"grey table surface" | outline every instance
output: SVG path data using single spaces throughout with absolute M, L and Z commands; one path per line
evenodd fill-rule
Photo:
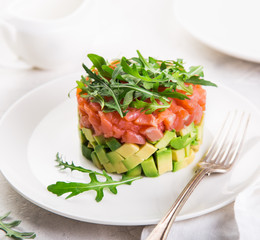
M 213 50 L 199 42 L 182 29 L 178 22 L 171 23 L 171 31 L 166 36 L 162 34 L 156 40 L 156 49 L 153 44 L 145 46 L 145 44 L 141 44 L 141 50 L 143 49 L 145 54 L 169 58 L 183 58 L 189 63 L 196 65 L 200 64 L 204 66 L 206 78 L 223 84 L 233 89 L 243 95 L 256 105 L 260 107 L 260 64 L 249 62 L 231 57 Z M 30 202 L 14 191 L 7 181 L 0 172 L 0 215 L 11 211 L 11 219 L 22 219 L 21 230 L 32 231 L 37 232 L 37 239 L 69 239 L 73 240 L 88 239 L 111 239 L 130 240 L 139 239 L 144 226 L 113 226 L 103 225 L 81 222 L 63 217 L 50 212 L 39 207 Z M 73 69 L 47 71 L 36 69 L 19 70 L 0 66 L 0 117 L 4 114 L 7 109 L 18 99 L 29 91 L 38 86 L 59 77 L 75 71 L 81 71 L 81 67 Z M 233 203 L 224 208 L 232 210 Z M 0 49 L 2 54 L 7 54 L 6 49 Z M 6 239 L 3 233 L 0 233 L 0 239 Z M 188 224 L 186 220 L 177 224 Z M 214 212 L 209 214 L 215 214 Z

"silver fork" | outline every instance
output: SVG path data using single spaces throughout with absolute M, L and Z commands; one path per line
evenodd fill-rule
M 237 111 L 229 112 L 221 128 L 218 132 L 213 141 L 209 149 L 206 153 L 202 159 L 198 164 L 197 170 L 195 174 L 183 190 L 165 216 L 161 220 L 150 234 L 146 240 L 166 240 L 171 227 L 176 217 L 188 199 L 191 194 L 202 179 L 205 175 L 209 175 L 212 173 L 226 173 L 231 169 L 241 150 L 244 140 L 250 117 L 250 115 L 245 113 L 246 112 L 238 113 Z

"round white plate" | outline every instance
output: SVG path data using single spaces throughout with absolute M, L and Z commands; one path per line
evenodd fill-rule
M 260 39 L 260 33 L 259 29 L 260 17 L 259 13 L 260 3 L 258 0 L 220 0 L 216 1 L 200 0 L 175 0 L 174 12 L 177 19 L 183 26 L 188 31 L 196 38 L 205 44 L 217 50 L 232 56 L 250 61 L 260 62 L 260 49 L 259 45 Z
M 255 169 L 259 165 L 260 145 L 260 115 L 256 108 L 244 98 L 227 88 L 220 86 L 218 88 L 208 87 L 208 95 L 204 142 L 194 162 L 190 166 L 175 173 L 169 172 L 157 178 L 144 178 L 134 182 L 131 186 L 123 185 L 118 187 L 118 194 L 114 195 L 107 190 L 104 191 L 105 195 L 103 200 L 97 204 L 95 200 L 96 192 L 90 191 L 66 200 L 64 196 L 58 197 L 47 190 L 47 186 L 58 181 L 89 181 L 88 176 L 68 171 L 59 171 L 54 160 L 57 152 L 61 152 L 67 161 L 72 161 L 77 165 L 81 165 L 91 169 L 96 169 L 92 164 L 81 156 L 77 128 L 77 106 L 75 97 L 68 99 L 67 94 L 75 85 L 75 81 L 81 75 L 72 75 L 53 81 L 30 92 L 12 106 L 2 118 L 0 126 L 0 164 L 2 173 L 16 191 L 35 204 L 50 211 L 67 217 L 83 221 L 103 224 L 120 225 L 135 225 L 154 224 L 164 215 L 193 174 L 195 164 L 206 150 L 227 112 L 232 109 L 243 109 L 253 113 L 245 141 L 245 145 L 238 163 L 231 172 L 221 175 L 215 175 L 205 178 L 192 195 L 179 215 L 177 220 L 187 219 L 213 211 L 233 201 L 237 194 L 249 184 L 255 176 Z M 114 175 L 115 180 L 119 176 Z

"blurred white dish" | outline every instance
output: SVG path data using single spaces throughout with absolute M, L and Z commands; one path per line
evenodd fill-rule
M 89 36 L 83 26 L 86 22 L 86 18 L 91 7 L 91 1 L 85 0 L 24 0 L 11 3 L 6 9 L 0 20 L 0 30 L 1 36 L 6 42 L 15 55 L 20 58 L 30 66 L 45 69 L 54 69 L 64 67 L 69 67 L 81 61 L 91 43 Z M 2 59 L 6 56 L 0 56 Z M 20 65 L 23 66 L 22 62 Z
M 204 179 L 192 195 L 182 210 L 177 220 L 187 219 L 213 211 L 226 205 L 235 199 L 238 193 L 250 183 L 256 175 L 256 171 L 259 166 L 260 144 L 260 115 L 256 107 L 235 92 L 222 86 L 215 88 L 207 88 L 207 108 L 205 126 L 205 135 L 201 149 L 196 155 L 196 160 L 186 168 L 175 173 L 169 172 L 157 178 L 144 178 L 135 182 L 131 186 L 123 185 L 118 187 L 118 195 L 113 195 L 105 189 L 104 198 L 99 204 L 95 200 L 96 192 L 90 191 L 66 200 L 64 196 L 58 197 L 47 190 L 47 186 L 58 181 L 90 181 L 84 174 L 78 174 L 74 171 L 59 171 L 54 160 L 57 152 L 63 154 L 67 161 L 72 161 L 76 164 L 92 169 L 97 170 L 90 161 L 87 161 L 81 156 L 77 125 L 77 109 L 76 98 L 68 99 L 67 95 L 69 90 L 75 87 L 75 80 L 79 78 L 81 74 L 77 74 L 58 79 L 42 86 L 29 93 L 12 106 L 6 113 L 0 123 L 0 167 L 3 174 L 16 191 L 32 202 L 50 211 L 70 218 L 88 222 L 116 225 L 137 225 L 154 224 L 164 215 L 193 174 L 195 164 L 205 152 L 212 140 L 213 136 L 221 125 L 226 113 L 232 109 L 239 109 L 251 112 L 252 116 L 245 141 L 245 145 L 239 160 L 230 173 L 219 175 L 215 175 Z
M 209 46 L 217 50 L 232 56 L 243 59 L 260 63 L 260 49 L 259 45 L 260 39 L 260 33 L 259 29 L 260 17 L 259 11 L 260 5 L 260 1 L 256 0 L 250 0 L 246 1 L 242 0 L 217 0 L 213 1 L 205 0 L 176 0 L 174 6 L 174 10 L 176 18 L 183 26 L 190 33 L 197 39 Z

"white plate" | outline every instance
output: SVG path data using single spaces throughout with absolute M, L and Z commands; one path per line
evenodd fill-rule
M 183 25 L 185 29 L 189 32 L 196 38 L 205 44 L 213 48 L 229 55 L 251 61 L 260 62 L 260 49 L 259 45 L 260 39 L 259 25 L 260 21 L 260 17 L 259 13 L 260 3 L 258 0 L 220 0 L 216 1 L 200 0 L 175 0 L 174 11 L 178 21 Z
M 3 175 L 16 190 L 27 199 L 35 204 L 52 212 L 71 218 L 83 221 L 96 223 L 116 225 L 139 225 L 156 223 L 168 209 L 187 182 L 193 174 L 193 168 L 210 143 L 215 133 L 229 110 L 234 108 L 247 110 L 252 113 L 252 117 L 241 158 L 239 162 L 230 173 L 223 175 L 215 175 L 204 179 L 192 195 L 178 217 L 178 220 L 187 219 L 207 213 L 219 208 L 233 201 L 237 194 L 255 177 L 254 172 L 259 163 L 260 147 L 260 115 L 256 108 L 244 98 L 232 91 L 224 87 L 214 88 L 208 87 L 208 95 L 204 142 L 200 151 L 197 155 L 195 162 L 186 168 L 174 173 L 169 172 L 157 178 L 144 178 L 135 182 L 131 186 L 123 185 L 118 187 L 118 194 L 114 195 L 105 190 L 105 197 L 99 204 L 95 200 L 95 191 L 90 191 L 66 200 L 64 196 L 59 197 L 47 191 L 47 186 L 59 180 L 82 181 L 89 181 L 87 176 L 68 171 L 59 171 L 55 166 L 54 158 L 57 152 L 63 153 L 67 161 L 71 161 L 89 168 L 95 169 L 92 164 L 81 156 L 77 131 L 77 119 L 76 98 L 68 99 L 67 92 L 75 86 L 75 81 L 80 75 L 72 75 L 53 81 L 30 92 L 11 107 L 2 119 L 0 127 L 0 164 Z

